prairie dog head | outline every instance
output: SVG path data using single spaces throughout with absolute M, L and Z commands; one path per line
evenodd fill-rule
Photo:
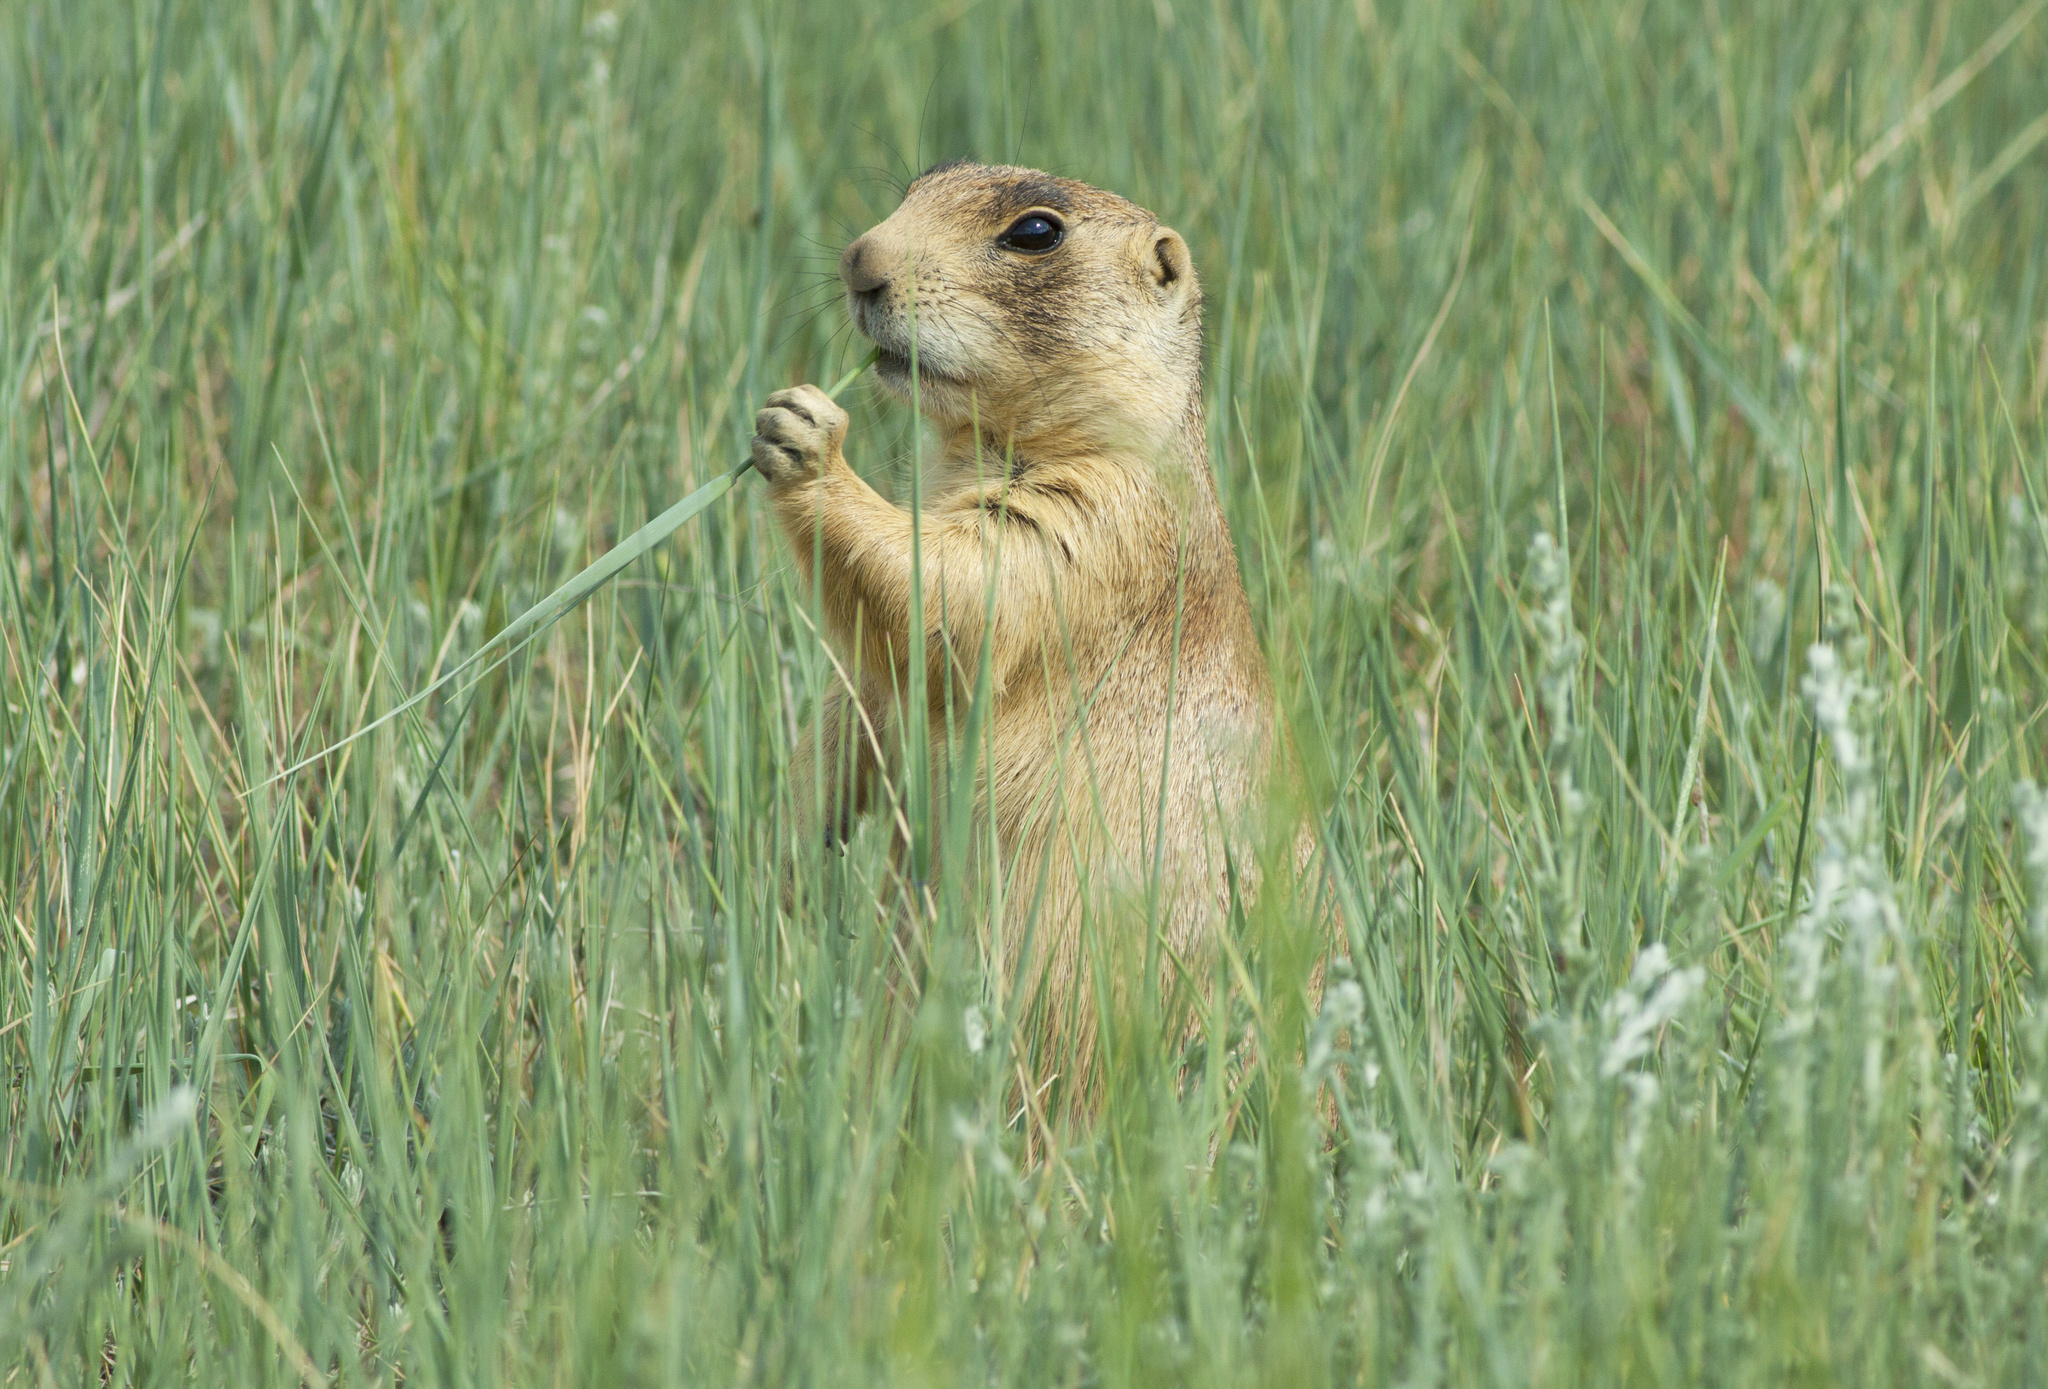
M 839 264 L 854 325 L 879 348 L 878 375 L 888 388 L 947 430 L 974 425 L 997 446 L 1055 439 L 1079 447 L 1162 447 L 1199 415 L 1201 294 L 1186 243 L 1145 209 L 1092 186 L 1023 168 L 961 162 L 936 166 L 912 183 L 897 211 L 846 247 Z

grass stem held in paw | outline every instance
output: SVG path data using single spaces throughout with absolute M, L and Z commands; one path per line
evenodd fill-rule
M 336 742 L 278 772 L 260 785 L 269 786 L 339 751 L 410 710 L 466 674 L 475 674 L 457 693 L 464 692 L 601 589 L 624 570 L 728 493 L 753 465 L 750 458 L 702 486 L 668 508 L 514 619 L 471 655 L 395 707 Z M 836 397 L 876 360 L 873 352 L 838 381 L 827 394 Z

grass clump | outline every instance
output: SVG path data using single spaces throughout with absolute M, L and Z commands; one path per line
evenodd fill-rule
M 2044 779 L 2048 181 L 2041 176 L 2044 5 L 1036 5 L 789 7 L 378 4 L 55 6 L 30 0 L 0 24 L 0 1381 L 10 1385 L 644 1383 L 2033 1383 L 2048 1360 Z M 969 153 L 1054 168 L 1131 195 L 1189 236 L 1207 289 L 1214 462 L 1308 776 L 1347 954 L 1314 997 L 1296 907 L 1255 912 L 1228 1033 L 1256 1038 L 1247 1066 L 1136 1024 L 1105 1030 L 1098 1115 L 1020 1114 L 1010 1002 L 978 966 L 974 901 L 936 902 L 915 997 L 888 964 L 899 885 L 880 832 L 804 862 L 787 911 L 788 756 L 830 675 L 807 601 L 745 484 L 494 673 L 280 779 L 278 773 L 397 707 L 650 517 L 737 462 L 761 395 L 851 366 L 830 260 L 922 162 Z M 852 392 L 854 464 L 881 476 L 918 448 L 902 411 Z

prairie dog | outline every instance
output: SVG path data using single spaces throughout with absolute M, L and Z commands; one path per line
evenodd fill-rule
M 1159 926 L 1169 957 L 1201 974 L 1202 947 L 1254 876 L 1247 821 L 1259 806 L 1276 745 L 1272 686 L 1207 458 L 1201 384 L 1201 289 L 1184 239 L 1123 197 L 1029 169 L 960 162 L 933 167 L 912 184 L 895 213 L 847 246 L 838 266 L 855 326 L 877 346 L 879 380 L 924 415 L 938 436 L 917 519 L 925 689 L 934 729 L 962 718 L 987 660 L 988 725 L 977 741 L 973 820 L 978 841 L 993 840 L 1002 907 L 989 927 L 990 962 L 1026 985 L 1016 1016 L 1034 1038 L 1042 1070 L 1065 1065 L 1081 1080 L 1096 1027 L 1089 967 L 1107 938 L 1120 991 L 1147 952 L 1147 921 Z M 843 833 L 852 817 L 886 805 L 884 780 L 900 774 L 898 733 L 912 689 L 913 516 L 854 474 L 841 453 L 849 417 L 813 385 L 775 393 L 757 416 L 752 453 L 800 572 L 819 575 L 819 602 L 849 685 L 826 697 L 822 739 L 799 750 L 792 787 L 808 835 Z

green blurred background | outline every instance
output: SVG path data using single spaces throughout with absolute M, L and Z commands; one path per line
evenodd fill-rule
M 2048 809 L 2036 796 L 2048 686 L 2048 22 L 2043 3 L 950 3 L 943 6 L 15 3 L 0 24 L 0 1384 L 2036 1384 L 2048 1373 L 2043 957 L 2048 950 Z M 1140 1015 L 1108 1031 L 1094 1113 L 1033 1115 L 1003 1001 L 975 960 L 975 902 L 941 902 L 916 996 L 892 985 L 886 836 L 802 861 L 800 910 L 781 896 L 790 750 L 828 677 L 812 612 L 747 484 L 500 671 L 282 780 L 277 773 L 387 711 L 648 517 L 740 458 L 762 395 L 854 363 L 832 265 L 924 164 L 960 154 L 1039 166 L 1124 192 L 1187 236 L 1206 289 L 1210 448 L 1307 775 L 1348 953 L 1316 997 L 1291 907 L 1256 912 L 1210 1035 L 1255 1045 L 1183 1048 Z M 918 448 L 907 411 L 852 390 L 854 466 L 889 487 Z

